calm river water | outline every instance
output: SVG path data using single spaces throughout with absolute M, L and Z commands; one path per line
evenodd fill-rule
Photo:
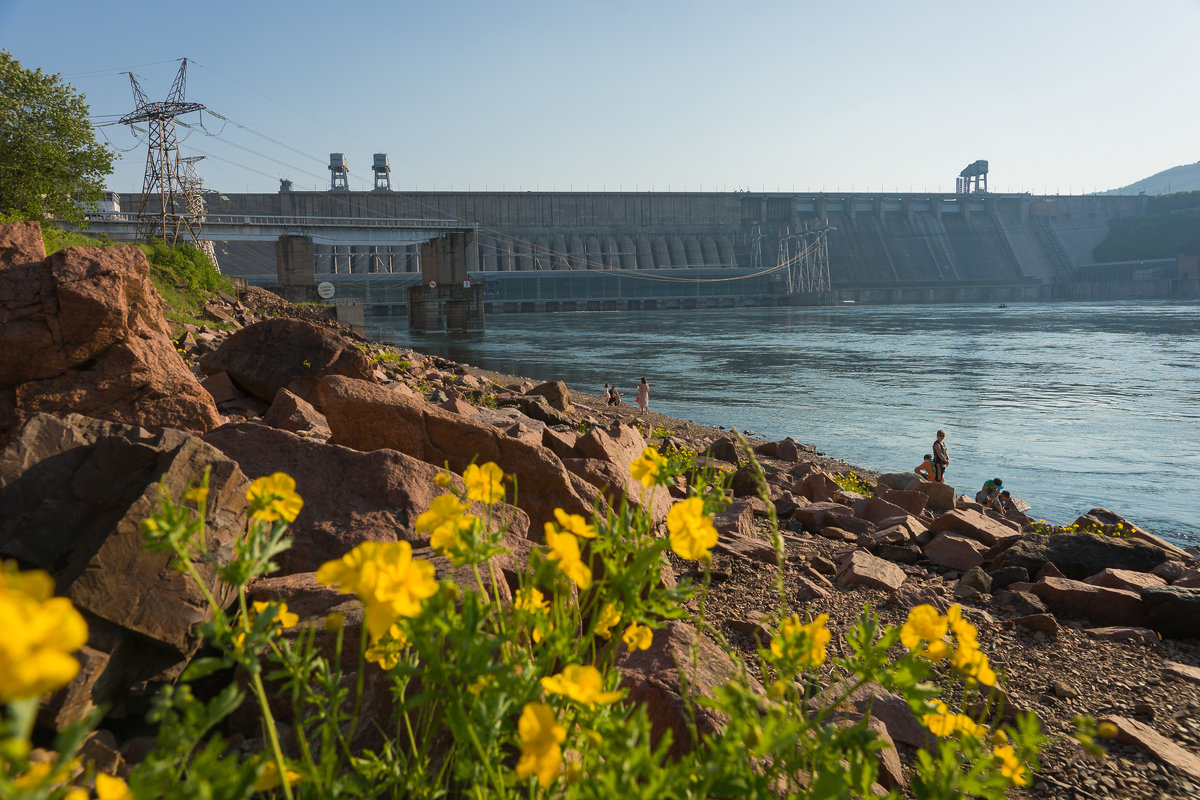
M 1112 303 L 1108 304 L 1015 304 L 1008 306 L 870 306 L 609 313 L 517 314 L 491 316 L 481 334 L 409 336 L 401 319 L 394 337 L 397 343 L 497 371 L 565 382 L 572 388 L 598 394 L 606 382 L 615 382 L 630 403 L 641 375 L 651 384 L 651 409 L 704 424 L 747 429 L 768 440 L 789 436 L 849 462 L 877 471 L 907 471 L 919 464 L 939 428 L 945 429 L 951 461 L 946 480 L 971 495 L 993 475 L 1033 507 L 1029 514 L 1062 524 L 1097 505 L 1111 509 L 1167 539 L 1186 545 L 1200 541 L 1200 303 Z

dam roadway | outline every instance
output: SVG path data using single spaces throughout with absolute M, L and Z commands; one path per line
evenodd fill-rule
M 544 285 L 552 277 L 611 271 L 635 277 L 666 274 L 709 276 L 743 274 L 778 264 L 782 243 L 804 229 L 827 228 L 831 302 L 935 302 L 1054 299 L 1072 296 L 1068 288 L 1080 280 L 1080 268 L 1093 264 L 1092 250 L 1106 235 L 1112 220 L 1143 215 L 1147 198 L 1140 196 L 1051 196 L 996 194 L 741 192 L 532 192 L 283 191 L 272 194 L 208 194 L 207 214 L 330 218 L 455 220 L 476 227 L 476 237 L 467 258 L 471 274 L 492 274 L 489 311 L 549 309 L 545 288 L 528 289 L 535 276 Z M 316 272 L 347 278 L 374 273 L 420 273 L 416 247 L 367 245 L 315 247 Z M 275 271 L 274 242 L 217 242 L 222 270 L 265 283 Z M 777 295 L 782 285 L 761 281 L 728 288 L 727 296 Z M 521 308 L 507 308 L 507 298 L 494 287 L 508 283 L 527 286 L 511 298 Z M 136 208 L 137 196 L 122 198 L 125 209 Z M 565 307 L 592 308 L 586 302 Z

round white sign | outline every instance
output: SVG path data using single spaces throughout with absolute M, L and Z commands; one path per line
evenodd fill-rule
M 319 297 L 323 299 L 331 299 L 335 294 L 335 289 L 334 284 L 328 281 L 324 281 L 317 285 L 317 292 Z
M 427 286 L 431 289 L 435 289 L 438 285 L 437 281 L 429 281 Z

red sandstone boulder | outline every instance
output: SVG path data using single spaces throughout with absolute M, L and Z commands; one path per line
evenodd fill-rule
M 549 449 L 559 457 L 564 459 L 580 457 L 575 447 L 578 437 L 574 432 L 560 432 L 547 427 L 542 429 L 542 439 L 541 444 Z
M 570 399 L 570 394 L 564 382 L 560 381 L 541 383 L 529 390 L 526 394 L 544 397 L 552 408 L 558 411 L 568 413 L 574 413 L 575 409 Z
M 1143 588 L 1166 585 L 1166 581 L 1153 574 L 1110 568 L 1088 578 L 1083 582 L 1092 585 L 1116 589 L 1122 589 L 1139 593 Z
M 7 441 L 22 422 L 38 411 L 59 415 L 74 412 L 111 421 L 151 428 L 170 427 L 203 432 L 220 422 L 215 404 L 190 373 L 172 344 L 161 301 L 149 279 L 149 263 L 137 247 L 70 248 L 46 258 L 37 223 L 0 224 L 0 444 Z
M 924 548 L 925 557 L 933 563 L 961 571 L 965 571 L 982 564 L 987 550 L 987 546 L 970 537 L 946 532 L 937 535 Z
M 892 591 L 898 589 L 904 582 L 907 576 L 901 568 L 893 563 L 872 555 L 864 550 L 854 550 L 840 565 L 836 579 L 837 585 L 848 586 L 860 585 Z
M 935 535 L 945 532 L 954 533 L 970 537 L 990 547 L 1004 547 L 1022 538 L 1020 532 L 979 512 L 967 509 L 949 511 L 936 518 L 929 526 L 929 532 Z
M 261 422 L 275 428 L 303 435 L 327 439 L 331 434 L 325 417 L 308 402 L 286 389 L 280 389 L 273 400 L 269 409 Z
M 262 321 L 234 333 L 214 352 L 204 355 L 199 362 L 202 370 L 209 375 L 224 371 L 247 392 L 270 403 L 281 388 L 287 388 L 311 403 L 317 398 L 316 386 L 325 375 L 337 375 L 373 381 L 374 369 L 368 357 L 336 333 L 311 323 L 292 319 L 280 318 Z
M 415 531 L 415 521 L 444 490 L 434 483 L 440 468 L 387 448 L 366 453 L 340 446 L 325 444 L 251 422 L 220 427 L 206 435 L 204 440 L 235 461 L 251 479 L 281 471 L 291 475 L 305 504 L 289 529 L 295 545 L 278 557 L 280 575 L 314 572 L 325 562 L 340 557 L 363 541 L 395 542 L 403 540 L 420 547 L 428 543 L 428 537 Z M 512 508 L 511 537 L 522 539 L 528 534 L 529 520 L 523 512 Z M 461 479 L 454 475 L 451 483 L 462 489 Z M 482 506 L 471 511 L 482 516 Z
M 1111 723 L 1117 727 L 1117 741 L 1126 744 L 1132 744 L 1166 765 L 1176 773 L 1190 778 L 1195 781 L 1200 781 L 1200 757 L 1163 736 L 1151 727 L 1145 724 L 1129 718 L 1114 716 L 1108 716 L 1098 719 L 1100 723 Z
M 942 512 L 953 510 L 955 506 L 955 488 L 948 484 L 928 481 L 918 476 L 911 476 L 907 484 L 903 487 L 907 490 L 923 492 L 929 498 L 927 507 L 933 511 Z
M 630 471 L 608 461 L 592 458 L 564 458 L 562 462 L 569 472 L 581 478 L 601 492 L 611 506 L 616 507 L 623 499 L 632 506 L 648 513 L 656 526 L 664 523 L 672 502 L 668 489 L 661 486 L 648 489 L 632 477 Z
M 333 434 L 331 442 L 367 452 L 383 448 L 393 449 L 439 467 L 447 463 L 450 469 L 460 473 L 471 462 L 496 462 L 506 473 L 514 476 L 518 486 L 518 504 L 531 518 L 531 536 L 541 539 L 541 524 L 552 519 L 555 507 L 590 518 L 598 493 L 587 482 L 568 473 L 561 460 L 546 448 L 517 440 L 488 425 L 454 415 L 422 401 L 409 399 L 372 383 L 339 376 L 327 376 L 320 384 L 321 404 Z
M 923 513 L 929 502 L 929 496 L 923 492 L 904 490 L 888 489 L 882 485 L 878 488 L 883 488 L 882 499 L 899 507 L 912 516 L 919 516 Z
M 692 750 L 691 738 L 684 732 L 691 726 L 690 715 L 694 712 L 696 730 L 702 736 L 714 733 L 725 723 L 723 718 L 702 704 L 684 702 L 681 692 L 681 681 L 685 675 L 692 698 L 711 696 L 713 689 L 730 681 L 738 674 L 738 668 L 721 648 L 683 622 L 669 621 L 664 628 L 653 631 L 653 643 L 649 649 L 630 653 L 623 648 L 616 665 L 621 675 L 621 687 L 628 691 L 627 702 L 645 706 L 651 725 L 651 735 L 655 744 L 668 729 L 674 733 L 670 753 L 677 758 Z M 763 689 L 750 677 L 751 684 L 761 694 Z
M 640 457 L 647 446 L 646 440 L 636 429 L 625 425 L 617 424 L 606 430 L 595 427 L 577 439 L 575 449 L 584 457 L 605 460 L 627 471 L 633 461 Z
M 871 497 L 856 515 L 877 525 L 884 519 L 900 517 L 906 517 L 908 513 L 906 509 L 878 497 Z
M 119 693 L 138 681 L 175 677 L 200 644 L 193 631 L 212 614 L 193 579 L 171 567 L 172 554 L 146 552 L 139 523 L 158 506 L 160 486 L 177 500 L 206 467 L 210 467 L 207 546 L 210 559 L 197 560 L 195 565 L 205 586 L 223 606 L 233 595 L 215 576 L 217 566 L 227 562 L 244 527 L 247 481 L 235 463 L 195 437 L 170 428 L 157 432 L 69 414 L 62 418 L 35 413 L 0 456 L 0 555 L 51 573 L 59 593 L 68 596 L 89 620 L 89 645 L 81 654 L 84 669 L 46 708 L 42 721 L 58 729 L 80 719 L 96 706 L 119 699 Z
M 1032 586 L 1031 592 L 1043 600 L 1054 613 L 1062 617 L 1073 618 L 1087 618 L 1100 625 L 1141 626 L 1146 619 L 1141 597 L 1136 593 L 1128 591 L 1095 586 L 1066 578 L 1045 577 Z

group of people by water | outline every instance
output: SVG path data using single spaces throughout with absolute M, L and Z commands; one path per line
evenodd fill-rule
M 996 477 L 986 481 L 981 489 L 975 496 L 975 502 L 1004 514 L 1010 511 L 1024 511 L 1028 506 L 1022 507 L 1020 501 L 1013 497 L 1009 491 L 1003 488 L 1003 479 Z M 940 483 L 944 482 L 945 467 L 950 463 L 945 441 L 945 430 L 938 430 L 932 448 L 933 452 L 925 454 L 923 463 L 915 468 L 914 472 L 927 480 Z
M 637 405 L 644 414 L 648 410 L 649 400 L 649 386 L 646 378 L 642 377 L 638 386 L 635 401 Z M 620 405 L 623 394 L 618 390 L 615 384 L 611 385 L 605 382 L 604 392 L 607 405 Z

